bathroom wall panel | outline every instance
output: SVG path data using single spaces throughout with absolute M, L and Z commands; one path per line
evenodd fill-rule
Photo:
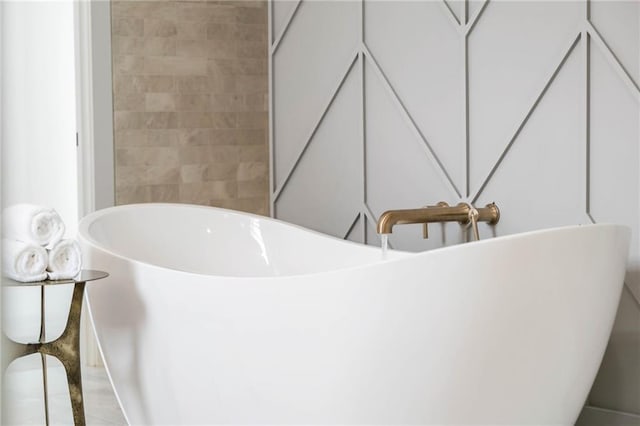
M 381 246 L 381 240 L 380 235 L 376 233 L 376 224 L 375 220 L 370 220 L 366 215 L 365 220 L 366 224 L 365 231 L 365 235 L 366 243 L 377 246 Z M 395 246 L 391 243 L 389 243 L 389 248 L 395 248 Z
M 464 0 L 444 0 L 444 4 L 448 6 L 458 21 L 458 22 L 462 22 L 465 20 L 464 17 L 465 9 L 466 5 Z
M 579 31 L 584 7 L 580 2 L 520 2 L 488 2 L 468 37 L 468 51 L 469 159 L 469 178 L 472 192 L 478 188 L 512 137 L 515 125 L 519 124 L 575 39 Z
M 584 139 L 584 125 L 576 125 L 585 122 L 584 110 L 576 107 L 576 100 L 583 99 L 584 79 L 584 63 L 578 43 L 572 51 L 557 73 L 544 96 L 536 106 L 500 162 L 496 165 L 495 172 L 488 180 L 486 186 L 478 196 L 476 204 L 482 206 L 494 201 L 498 202 L 501 212 L 499 231 L 502 235 L 549 227 L 591 222 L 586 213 L 585 203 L 587 184 L 585 165 L 587 160 L 587 146 Z
M 280 218 L 322 232 L 344 238 L 360 212 L 363 187 L 363 176 L 360 145 L 351 142 L 361 140 L 360 109 L 360 87 L 357 72 L 359 68 L 355 63 L 342 84 L 341 89 L 329 108 L 291 175 L 289 182 L 278 196 L 275 213 Z M 335 204 L 339 204 L 342 208 L 336 209 Z M 324 173 L 328 169 L 332 170 L 330 174 Z
M 496 227 L 480 226 L 482 238 L 562 225 L 596 222 L 614 222 L 629 225 L 633 232 L 631 254 L 620 307 L 608 349 L 588 402 L 606 410 L 588 409 L 579 422 L 610 417 L 605 423 L 640 418 L 640 367 L 637 360 L 640 347 L 640 95 L 639 83 L 640 3 L 619 1 L 487 2 L 474 0 L 422 2 L 364 1 L 341 2 L 345 10 L 358 10 L 357 16 L 348 15 L 353 31 L 362 30 L 355 47 L 360 56 L 361 113 L 355 118 L 363 129 L 364 140 L 354 135 L 335 148 L 334 156 L 362 150 L 350 167 L 364 171 L 364 189 L 354 202 L 362 206 L 361 216 L 348 237 L 360 232 L 367 244 L 381 244 L 375 231 L 376 219 L 385 209 L 415 207 L 442 200 L 453 204 L 463 201 L 481 205 L 494 201 L 502 208 L 502 220 Z M 273 133 L 272 143 L 277 157 L 295 162 L 300 154 L 282 134 L 283 122 L 317 122 L 324 112 L 300 108 L 281 109 L 291 92 L 274 83 L 272 94 Z M 420 226 L 400 226 L 391 237 L 392 247 L 408 250 L 422 250 L 463 242 L 467 233 L 455 224 L 430 227 L 430 240 L 422 241 Z M 285 186 L 271 189 L 285 194 L 289 185 L 296 185 L 296 197 L 284 205 L 274 198 L 272 208 L 276 217 L 294 217 L 298 208 L 313 199 L 315 181 L 305 177 L 299 184 L 295 173 Z M 272 82 L 301 69 L 314 59 L 314 50 L 292 49 L 296 51 L 271 71 Z M 326 33 L 306 24 L 297 30 L 295 38 L 285 34 L 276 50 L 287 50 L 287 44 L 313 46 Z M 334 54 L 313 72 L 320 75 L 330 72 L 325 65 L 342 62 L 346 45 L 353 46 L 353 34 L 341 39 L 332 38 Z M 314 93 L 314 98 L 295 97 L 313 104 L 324 89 L 328 99 L 337 85 L 327 89 L 304 87 L 305 93 Z M 353 208 L 351 203 L 328 199 L 322 209 L 342 211 Z M 324 162 L 312 170 L 319 176 L 332 176 L 334 165 Z M 313 2 L 321 13 L 318 21 L 328 23 L 330 7 Z M 290 23 L 292 29 L 301 15 L 309 23 L 315 17 L 300 14 L 304 1 Z M 341 226 L 325 231 L 336 236 L 345 232 Z M 323 80 L 308 79 L 305 84 L 314 85 Z M 334 16 L 343 26 L 342 16 Z
M 591 42 L 590 69 L 591 118 L 590 123 L 590 213 L 596 221 L 625 223 L 633 229 L 631 248 L 631 258 L 626 281 L 635 297 L 640 301 L 640 169 L 637 164 L 640 153 L 640 96 L 634 98 L 599 49 Z
M 271 36 L 271 42 L 272 42 L 281 35 L 289 17 L 299 5 L 300 1 L 297 0 L 293 1 L 279 1 L 270 3 L 272 24 L 270 28 Z
M 317 123 L 320 116 L 327 106 L 355 56 L 358 39 L 358 27 L 353 24 L 359 16 L 359 5 L 354 2 L 303 2 L 272 57 L 274 72 L 273 84 L 275 88 L 273 97 L 274 109 L 273 113 L 274 127 L 279 143 L 273 147 L 275 191 L 280 188 Z M 297 58 L 305 56 L 307 60 L 298 62 Z M 305 34 L 316 34 L 306 38 Z
M 467 21 L 472 21 L 475 17 L 482 9 L 484 5 L 488 0 L 469 0 L 466 2 L 467 8 L 467 14 L 468 18 Z
M 360 243 L 365 243 L 365 235 L 364 237 L 366 231 L 365 226 L 365 220 L 362 214 L 360 214 L 357 219 L 353 224 L 351 228 L 345 238 L 350 241 Z
M 640 3 L 636 1 L 620 1 L 610 2 L 592 1 L 590 9 L 590 20 L 596 30 L 603 38 L 629 74 L 634 80 L 636 85 L 640 85 L 640 51 L 637 47 L 637 42 L 640 38 L 640 25 L 638 25 L 638 18 L 640 7 Z
M 462 41 L 459 37 L 456 24 L 442 11 L 445 6 L 439 2 L 419 2 L 413 1 L 389 2 L 373 1 L 367 3 L 364 26 L 366 45 L 405 108 L 409 110 L 418 128 L 441 162 L 460 192 L 464 192 L 465 168 L 464 110 Z

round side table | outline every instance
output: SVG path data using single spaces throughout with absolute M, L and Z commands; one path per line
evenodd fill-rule
M 6 356 L 2 359 L 2 372 L 15 359 L 40 352 L 43 369 L 44 399 L 45 405 L 45 423 L 49 426 L 46 355 L 53 356 L 60 360 L 65 369 L 69 390 L 75 426 L 85 426 L 85 420 L 82 389 L 80 353 L 80 316 L 82 308 L 83 298 L 86 283 L 108 277 L 108 273 L 94 270 L 82 270 L 74 279 L 60 280 L 50 280 L 28 283 L 18 282 L 6 277 L 2 277 L 2 286 L 25 287 L 41 286 L 41 297 L 40 306 L 41 310 L 40 333 L 39 341 L 35 343 L 21 343 L 13 341 L 3 333 L 2 341 Z M 75 284 L 66 325 L 64 330 L 60 337 L 50 342 L 45 342 L 45 288 L 51 285 Z

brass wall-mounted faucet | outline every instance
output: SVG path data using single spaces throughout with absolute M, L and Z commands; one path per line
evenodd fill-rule
M 479 239 L 477 227 L 477 222 L 486 222 L 492 225 L 498 223 L 500 216 L 499 208 L 493 203 L 489 204 L 483 208 L 476 208 L 466 203 L 460 203 L 455 206 L 450 206 L 445 202 L 439 202 L 438 205 L 415 209 L 392 210 L 387 211 L 380 216 L 377 225 L 377 234 L 390 234 L 395 224 L 413 224 L 420 223 L 424 224 L 423 229 L 423 234 L 424 238 L 428 238 L 428 223 L 447 222 L 457 222 L 463 225 L 471 224 L 473 228 L 475 239 Z

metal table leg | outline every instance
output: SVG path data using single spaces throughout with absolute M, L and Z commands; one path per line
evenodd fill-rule
M 65 329 L 59 338 L 50 342 L 44 342 L 45 335 L 44 324 L 44 288 L 41 303 L 42 317 L 40 342 L 24 344 L 13 341 L 3 335 L 3 345 L 6 349 L 6 357 L 3 361 L 3 370 L 15 359 L 35 353 L 40 353 L 43 361 L 43 380 L 45 388 L 45 407 L 46 421 L 48 425 L 48 407 L 46 365 L 46 355 L 53 356 L 60 360 L 65 369 L 69 390 L 75 426 L 85 426 L 85 420 L 82 387 L 79 339 L 80 335 L 80 318 L 86 282 L 76 282 L 74 288 L 70 309 Z
M 45 413 L 45 422 L 46 426 L 50 425 L 49 416 L 48 393 L 47 368 L 46 355 L 42 352 L 41 355 L 43 382 L 44 397 Z M 43 344 L 46 340 L 45 321 L 45 286 L 41 286 L 41 299 L 40 303 L 41 311 L 41 319 L 40 330 L 39 343 Z

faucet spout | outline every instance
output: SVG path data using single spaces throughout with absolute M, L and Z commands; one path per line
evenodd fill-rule
M 458 222 L 463 225 L 470 222 L 470 212 L 474 211 L 473 207 L 466 203 L 460 203 L 455 206 L 449 206 L 447 203 L 441 202 L 434 206 L 430 206 L 422 208 L 412 209 L 390 210 L 383 213 L 380 217 L 377 224 L 377 234 L 388 234 L 392 233 L 393 227 L 399 224 L 412 224 L 421 223 L 425 224 L 425 228 L 428 223 L 447 222 Z M 483 208 L 474 209 L 478 212 L 477 221 L 483 221 L 493 225 L 499 221 L 500 213 L 498 207 L 492 203 Z M 425 238 L 427 237 L 426 228 L 425 230 Z

